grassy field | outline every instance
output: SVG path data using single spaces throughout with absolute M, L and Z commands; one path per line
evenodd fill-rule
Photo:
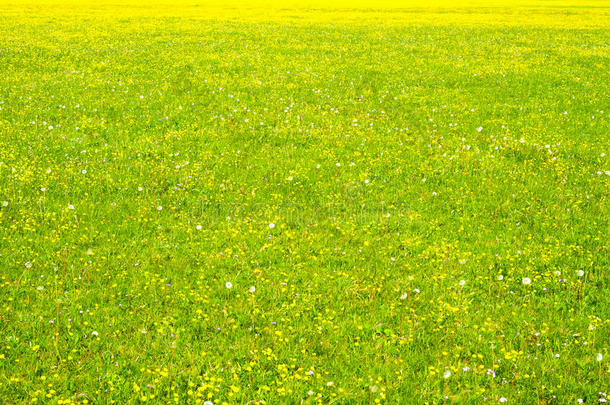
M 420 2 L 178 1 L 126 2 L 0 0 L 0 403 L 164 403 L 247 404 L 344 403 L 466 404 L 470 403 L 561 404 L 605 402 L 610 385 L 610 251 L 609 243 L 610 127 L 610 4 L 606 1 L 442 1 L 423 7 Z

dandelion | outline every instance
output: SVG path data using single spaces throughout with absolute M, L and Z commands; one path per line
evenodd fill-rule
M 507 399 L 504 397 L 500 397 L 499 402 L 503 403 L 507 402 Z
M 160 211 L 164 208 L 162 206 L 158 206 L 157 209 L 159 211 Z
M 225 286 L 227 289 L 231 289 L 233 286 L 234 285 L 230 282 L 226 282 L 225 285 Z
M 444 373 L 444 375 L 443 375 L 445 379 L 447 379 L 451 376 L 451 372 L 448 370 L 447 369 Z
M 254 293 L 256 290 L 255 286 L 251 286 L 248 291 L 251 293 Z
M 93 331 L 92 333 L 91 331 L 91 335 L 97 337 L 98 336 L 98 332 L 97 331 Z
M 69 205 L 68 206 L 69 211 L 70 210 L 74 210 L 74 206 L 71 204 Z
M 275 228 L 275 224 L 273 223 L 269 223 L 269 227 L 270 229 L 274 229 Z
M 531 279 L 527 277 L 526 277 L 522 279 L 522 283 L 525 285 L 527 285 L 531 284 Z
M 405 300 L 408 296 L 409 295 L 405 292 L 406 293 L 403 293 L 400 297 L 401 300 Z
M 596 357 L 596 359 L 599 363 L 600 362 L 603 360 L 603 355 L 600 353 L 598 353 Z
M 464 280 L 460 280 L 459 283 L 460 286 L 464 286 L 466 283 L 466 281 Z
M 477 130 L 477 132 L 481 132 L 483 129 L 483 127 L 479 127 L 475 130 Z
M 579 277 L 582 277 L 584 275 L 584 271 L 582 270 L 578 270 L 577 274 L 578 274 Z
M 196 230 L 201 230 L 202 228 L 202 226 L 198 224 L 196 227 Z
M 5 207 L 9 205 L 8 201 L 2 201 L 2 206 Z
M 497 276 L 497 280 L 500 281 L 502 281 L 504 278 L 505 277 L 501 274 Z

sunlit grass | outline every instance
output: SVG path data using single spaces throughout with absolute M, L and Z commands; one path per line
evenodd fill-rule
M 152 2 L 0 1 L 0 402 L 5 403 L 316 403 L 598 403 L 605 399 L 610 379 L 608 201 L 610 8 L 604 1 L 372 2 L 156 1 Z

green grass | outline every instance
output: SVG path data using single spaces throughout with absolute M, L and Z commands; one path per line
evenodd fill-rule
M 551 25 L 554 11 L 530 12 L 545 23 L 483 24 L 378 20 L 364 11 L 357 22 L 300 20 L 292 17 L 263 20 L 113 14 L 0 16 L 0 403 L 131 403 L 142 402 L 313 403 L 497 403 L 502 397 L 515 404 L 598 402 L 610 388 L 610 251 L 608 243 L 610 36 L 608 27 Z

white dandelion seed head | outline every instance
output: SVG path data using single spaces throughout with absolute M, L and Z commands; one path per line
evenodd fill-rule
M 531 284 L 531 279 L 527 277 L 525 277 L 522 279 L 522 283 L 525 285 L 527 285 Z
M 444 373 L 443 377 L 446 379 L 447 379 L 451 376 L 451 372 L 448 370 L 447 369 Z
M 225 285 L 225 286 L 227 289 L 231 289 L 233 286 L 234 285 L 230 282 L 226 282 Z
M 251 293 L 254 293 L 256 290 L 255 286 L 251 286 L 248 291 Z
M 269 223 L 269 227 L 270 229 L 274 229 L 275 228 L 275 224 L 273 223 Z

